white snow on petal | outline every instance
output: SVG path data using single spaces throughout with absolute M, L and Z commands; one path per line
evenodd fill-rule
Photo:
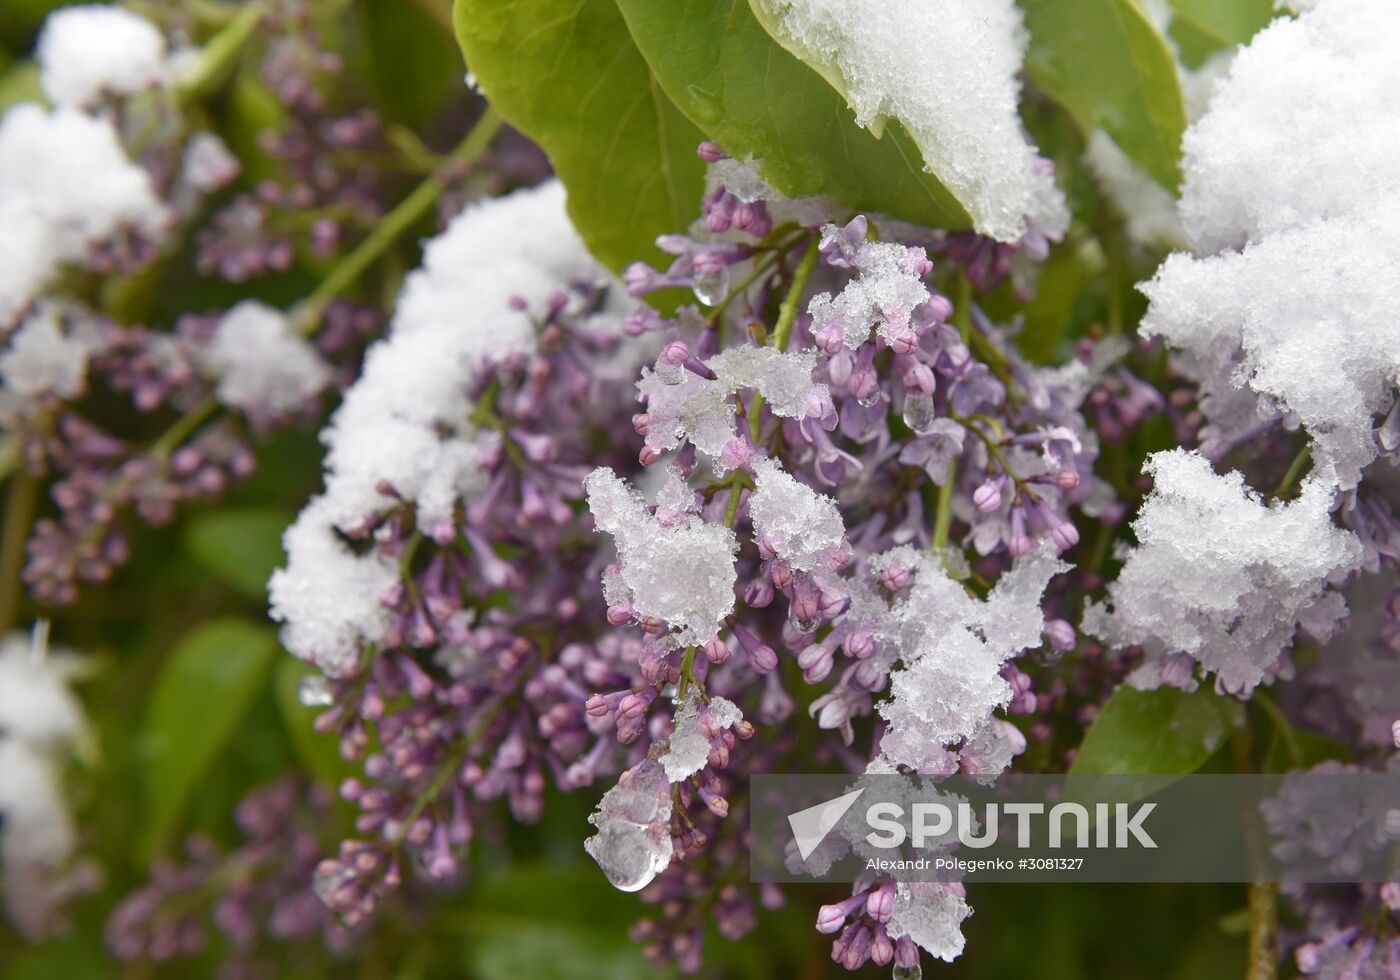
M 589 506 L 598 529 L 613 536 L 620 560 L 620 574 L 613 580 L 611 601 L 624 587 L 634 609 L 642 617 L 657 617 L 680 631 L 675 640 L 682 645 L 702 644 L 712 638 L 720 621 L 733 611 L 735 600 L 737 538 L 729 527 L 708 523 L 695 514 L 673 515 L 670 524 L 662 524 L 648 509 L 644 498 L 608 468 L 599 468 L 590 473 L 585 482 Z
M 1178 449 L 1151 455 L 1144 470 L 1154 479 L 1153 489 L 1132 525 L 1139 544 L 1130 551 L 1117 581 L 1109 587 L 1108 603 L 1087 606 L 1082 629 L 1117 648 L 1140 644 L 1151 655 L 1187 653 L 1213 672 L 1224 689 L 1246 695 L 1275 668 L 1284 649 L 1292 644 L 1299 623 L 1313 615 L 1314 605 L 1324 597 L 1328 579 L 1344 575 L 1359 564 L 1361 552 L 1355 536 L 1333 525 L 1330 514 L 1334 491 L 1326 473 L 1306 481 L 1297 500 L 1269 505 L 1246 487 L 1240 473 L 1216 474 L 1209 461 L 1199 454 Z M 1152 678 L 1150 664 L 1141 681 Z
M 836 501 L 799 482 L 783 470 L 782 465 L 766 456 L 754 461 L 756 491 L 749 500 L 749 514 L 757 533 L 765 536 L 778 556 L 797 571 L 811 571 L 821 563 L 829 551 L 842 547 L 845 539 L 845 527 Z
M 103 4 L 63 7 L 46 17 L 36 48 L 41 85 L 46 96 L 54 105 L 81 108 L 93 106 L 106 94 L 129 95 L 160 83 L 164 76 L 165 40 L 153 23 L 121 7 Z
M 223 405 L 257 415 L 281 417 L 298 413 L 331 382 L 331 370 L 310 343 L 294 331 L 286 314 L 256 301 L 246 300 L 235 305 L 222 316 L 209 346 L 203 353 L 204 367 L 217 377 L 216 395 Z

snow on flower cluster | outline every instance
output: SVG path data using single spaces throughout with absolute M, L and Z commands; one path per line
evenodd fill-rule
M 924 156 L 925 164 L 966 206 L 978 231 L 1000 241 L 1015 242 L 1032 229 L 1054 237 L 1068 225 L 1067 209 L 1049 168 L 1028 141 L 1018 115 L 1019 76 L 1028 38 L 1018 8 L 1009 0 L 860 0 L 762 0 L 760 7 L 775 20 L 784 43 L 808 55 L 839 78 L 859 124 L 878 132 L 888 118 L 896 120 L 911 134 Z
M 1151 302 L 1141 330 L 1182 350 L 1181 366 L 1204 389 L 1203 407 L 1210 421 L 1202 448 L 1213 457 L 1273 420 L 1307 429 L 1317 458 L 1335 468 L 1340 487 L 1352 488 L 1376 453 L 1371 420 L 1394 402 L 1400 365 L 1400 323 L 1393 314 L 1394 296 L 1400 293 L 1400 240 L 1393 234 L 1400 216 L 1400 67 L 1392 41 L 1400 27 L 1400 8 L 1386 0 L 1322 0 L 1293 20 L 1280 19 L 1260 33 L 1234 60 L 1228 77 L 1218 83 L 1207 113 L 1189 129 L 1184 141 L 1186 178 L 1181 206 L 1186 231 L 1199 256 L 1173 254 L 1144 289 Z
M 77 834 L 62 792 L 61 765 L 85 726 L 81 706 L 68 686 L 77 666 L 77 657 L 63 651 L 47 649 L 46 640 L 14 632 L 0 640 L 0 883 L 7 913 L 21 933 L 34 938 L 50 927 L 61 903 L 74 891 L 84 887 L 85 869 L 70 867 L 77 845 Z
M 666 474 L 669 487 L 662 490 L 663 498 L 685 499 L 681 506 L 650 514 L 645 499 L 608 468 L 600 468 L 590 473 L 585 483 L 589 506 L 598 529 L 614 537 L 620 561 L 605 574 L 604 587 L 609 607 L 630 607 L 639 618 L 654 617 L 679 630 L 676 641 L 686 645 L 706 643 L 714 637 L 718 623 L 734 610 L 737 540 L 730 527 L 705 522 L 695 511 L 694 497 L 674 470 Z
M 777 416 L 799 420 L 827 418 L 834 412 L 828 387 L 811 379 L 818 358 L 814 352 L 786 353 L 768 347 L 734 347 L 714 355 L 704 363 L 714 377 L 707 378 L 680 367 L 668 373 L 663 361 L 656 370 L 645 370 L 636 386 L 647 405 L 646 447 L 659 454 L 688 442 L 712 460 L 720 473 L 733 467 L 733 454 L 725 454 L 735 439 L 735 406 L 730 399 L 743 388 L 758 391 Z
M 821 565 L 844 565 L 845 525 L 835 500 L 813 490 L 786 473 L 777 462 L 764 457 L 754 461 L 756 490 L 749 503 L 749 514 L 757 533 L 771 551 L 796 571 L 812 571 Z
M 104 341 L 90 320 L 74 308 L 54 301 L 45 301 L 37 305 L 11 335 L 8 346 L 0 354 L 0 418 L 24 407 L 19 402 L 47 397 L 66 399 L 79 395 L 85 389 L 89 359 L 103 347 Z
M 99 102 L 104 95 L 131 95 L 161 83 L 166 75 L 165 40 L 152 22 L 119 7 L 97 4 L 63 8 L 46 18 L 36 49 L 43 92 L 55 106 L 87 108 Z
M 872 590 L 855 596 L 849 616 L 878 641 L 882 657 L 903 666 L 891 674 L 890 699 L 877 707 L 888 726 L 876 766 L 896 765 L 927 773 L 949 773 L 961 765 L 972 774 L 999 774 L 1026 743 L 992 716 L 997 708 L 1006 706 L 1015 692 L 1001 671 L 1010 658 L 1040 643 L 1044 620 L 1040 603 L 1049 579 L 1070 567 L 1056 559 L 1053 548 L 1045 545 L 1019 559 L 984 600 L 978 600 L 928 556 L 906 545 L 877 557 L 870 565 L 876 576 L 909 575 L 909 594 L 890 606 Z
M 587 253 L 565 215 L 562 185 L 552 183 L 469 207 L 426 247 L 422 267 L 406 279 L 388 337 L 370 348 L 360 378 L 348 391 L 322 437 L 328 448 L 324 493 L 306 508 L 284 538 L 289 563 L 270 582 L 273 617 L 285 623 L 284 640 L 290 650 L 335 675 L 354 667 L 357 641 L 381 640 L 388 617 L 366 612 L 365 596 L 388 587 L 397 577 L 393 564 L 372 550 L 358 555 L 342 538 L 363 532 L 382 509 L 403 500 L 416 502 L 418 527 L 426 535 L 455 536 L 454 510 L 481 493 L 487 485 L 479 454 L 496 451 L 500 438 L 473 425 L 473 386 L 486 359 L 501 361 L 533 349 L 536 325 L 574 280 L 597 281 L 605 275 Z M 621 319 L 606 311 L 595 315 L 612 321 Z
M 1329 639 L 1347 608 L 1340 594 L 1326 590 L 1328 580 L 1342 577 L 1358 565 L 1361 550 L 1354 536 L 1334 525 L 1329 515 L 1335 491 L 1324 474 L 1307 480 L 1297 501 L 1269 505 L 1245 486 L 1241 473 L 1217 474 L 1202 455 L 1178 449 L 1150 456 L 1146 468 L 1155 484 L 1133 525 L 1138 541 L 1109 592 L 1109 605 L 1093 604 L 1086 609 L 1083 629 L 1116 646 L 1142 645 L 1153 658 L 1129 679 L 1138 686 L 1153 687 L 1162 681 L 1188 687 L 1192 682 L 1190 664 L 1165 655 L 1186 654 L 1217 675 L 1219 687 L 1244 696 L 1273 672 L 1299 626 L 1318 639 Z
M 249 300 L 235 305 L 222 316 L 210 345 L 203 353 L 205 365 L 218 379 L 216 395 L 223 404 L 253 416 L 285 417 L 299 411 L 328 385 L 331 379 L 330 369 L 309 343 L 295 332 L 287 316 L 264 304 Z
M 0 225 L 6 232 L 0 239 L 0 324 L 8 323 L 37 295 L 63 264 L 90 262 L 93 249 L 126 230 L 156 241 L 162 234 L 170 215 L 157 197 L 148 174 L 128 159 L 111 121 L 65 107 L 48 111 L 34 103 L 13 106 L 0 121 Z
M 674 730 L 667 741 L 666 748 L 658 757 L 671 783 L 683 782 L 703 769 L 711 753 L 713 736 L 720 730 L 730 728 L 744 720 L 741 711 L 734 703 L 717 695 L 704 704 L 697 692 L 692 694 L 681 705 L 674 718 Z

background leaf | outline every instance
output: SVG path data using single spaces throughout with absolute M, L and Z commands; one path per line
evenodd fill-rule
M 1247 42 L 1275 16 L 1272 0 L 1171 0 L 1173 19 L 1171 33 L 1175 34 L 1178 22 L 1210 38 L 1222 49 Z
M 145 754 L 143 769 L 148 814 L 142 841 L 142 853 L 149 858 L 161 848 L 177 825 L 190 796 L 239 725 L 261 688 L 277 646 L 272 627 L 242 619 L 229 617 L 211 621 L 183 637 L 165 661 L 149 696 L 143 732 Z
M 637 258 L 661 260 L 653 242 L 658 234 L 683 231 L 697 213 L 703 192 L 703 165 L 694 152 L 704 135 L 670 102 L 639 53 L 613 0 L 582 0 L 570 6 L 551 0 L 457 0 L 454 10 L 457 35 L 468 65 L 492 104 L 513 125 L 541 145 L 568 190 L 568 211 L 586 244 L 599 259 L 616 270 Z
M 319 670 L 289 655 L 280 656 L 275 670 L 274 691 L 279 712 L 290 741 L 299 759 L 313 777 L 331 787 L 337 787 L 341 780 L 357 773 L 358 766 L 346 761 L 340 755 L 338 739 L 333 735 L 316 732 L 312 726 L 315 719 L 324 709 L 303 705 L 299 697 L 299 686 L 304 677 L 321 674 Z
M 1061 104 L 1086 134 L 1103 128 L 1125 153 L 1174 194 L 1180 181 L 1179 150 L 1186 121 L 1175 59 L 1162 37 L 1135 0 L 1087 0 L 1081 3 L 1066 3 L 1055 0 L 1020 0 L 1032 36 L 1025 69 L 1040 89 Z
M 273 570 L 283 563 L 284 555 L 280 540 L 283 532 L 295 516 L 279 508 L 246 507 L 213 511 L 200 515 L 189 522 L 184 537 L 184 545 L 189 554 L 218 578 L 250 598 L 262 601 L 266 599 L 266 584 Z
M 1191 692 L 1165 687 L 1143 692 L 1124 684 L 1109 698 L 1087 731 L 1069 770 L 1071 775 L 1128 774 L 1187 774 L 1197 769 L 1218 749 L 1244 715 L 1241 705 L 1236 699 L 1223 697 L 1206 688 Z
M 844 96 L 839 93 L 828 67 L 805 62 L 782 46 L 766 31 L 747 0 L 676 0 L 661 5 L 650 0 L 617 0 L 639 49 L 671 99 L 705 133 L 737 158 L 760 158 L 763 178 L 788 196 L 828 195 L 853 210 L 878 212 L 934 227 L 968 228 L 971 217 L 948 189 L 924 169 L 918 147 L 897 122 L 890 121 L 881 138 L 858 126 Z

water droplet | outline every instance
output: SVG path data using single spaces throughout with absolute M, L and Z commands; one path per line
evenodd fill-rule
M 659 380 L 665 385 L 678 385 L 684 381 L 685 369 L 683 365 L 675 365 L 667 363 L 664 359 L 658 359 L 655 366 L 655 372 Z
M 1040 664 L 1046 667 L 1053 667 L 1060 663 L 1064 656 L 1063 652 L 1057 650 L 1048 645 L 1035 651 L 1034 658 Z
M 881 391 L 877 385 L 866 397 L 858 398 L 858 403 L 865 408 L 870 408 L 877 404 L 881 399 Z
M 906 396 L 902 415 L 905 422 L 913 432 L 920 433 L 927 431 L 936 417 L 936 413 L 933 399 L 930 395 L 911 393 Z
M 802 634 L 812 634 L 820 624 L 820 620 L 817 616 L 809 619 L 804 619 L 792 618 L 791 621 L 795 629 Z
M 917 965 L 907 967 L 896 966 L 893 971 L 892 980 L 922 980 L 922 975 L 921 966 Z
M 712 307 L 718 305 L 728 293 L 730 284 L 730 276 L 728 267 L 724 267 L 718 273 L 707 276 L 697 276 L 692 287 L 695 296 L 701 303 Z
M 298 699 L 302 705 L 309 707 L 318 707 L 332 705 L 334 698 L 330 684 L 325 676 L 317 674 L 307 676 L 301 679 L 298 686 Z

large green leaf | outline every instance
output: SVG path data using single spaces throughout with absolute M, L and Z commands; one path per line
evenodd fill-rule
M 1243 712 L 1239 701 L 1221 696 L 1206 688 L 1192 692 L 1166 687 L 1144 692 L 1124 685 L 1110 697 L 1088 729 L 1070 768 L 1070 775 L 1133 774 L 1185 774 L 1195 771 L 1215 752 L 1240 722 Z
M 1175 60 L 1168 46 L 1136 0 L 1088 0 L 1071 4 L 1058 0 L 1020 0 L 1032 38 L 1025 66 L 1035 84 L 1064 107 L 1086 134 L 1102 128 L 1124 152 L 1173 193 L 1180 182 L 1179 149 L 1186 121 Z
M 182 638 L 163 665 L 147 704 L 143 735 L 144 764 L 143 771 L 147 813 L 141 851 L 148 858 L 160 849 L 176 827 L 191 794 L 232 737 L 260 689 L 277 648 L 274 632 L 269 626 L 237 618 L 224 618 L 204 624 Z
M 638 51 L 613 0 L 580 0 L 572 5 L 551 0 L 456 0 L 454 11 L 457 34 L 468 66 L 491 102 L 507 120 L 543 147 L 568 191 L 569 212 L 584 241 L 598 258 L 616 270 L 637 258 L 660 259 L 653 240 L 661 233 L 682 231 L 697 214 L 703 192 L 703 166 L 694 153 L 703 135 L 669 100 Z
M 266 597 L 266 584 L 274 569 L 282 563 L 284 554 L 279 538 L 293 517 L 280 509 L 247 507 L 214 511 L 199 516 L 189 523 L 184 538 L 185 549 L 219 579 L 251 598 L 261 600 Z
M 1171 0 L 1173 17 L 1172 32 L 1176 30 L 1176 22 L 1181 21 L 1215 41 L 1222 49 L 1247 42 L 1274 17 L 1275 11 L 1271 0 Z
M 884 126 L 882 137 L 858 126 L 839 88 L 840 78 L 829 65 L 801 60 L 770 37 L 747 0 L 617 0 L 637 45 L 666 93 L 691 120 L 731 154 L 760 159 L 763 178 L 789 196 L 827 195 L 854 210 L 883 212 L 911 222 L 947 228 L 969 228 L 970 216 L 950 191 L 924 169 L 920 149 L 897 122 Z

